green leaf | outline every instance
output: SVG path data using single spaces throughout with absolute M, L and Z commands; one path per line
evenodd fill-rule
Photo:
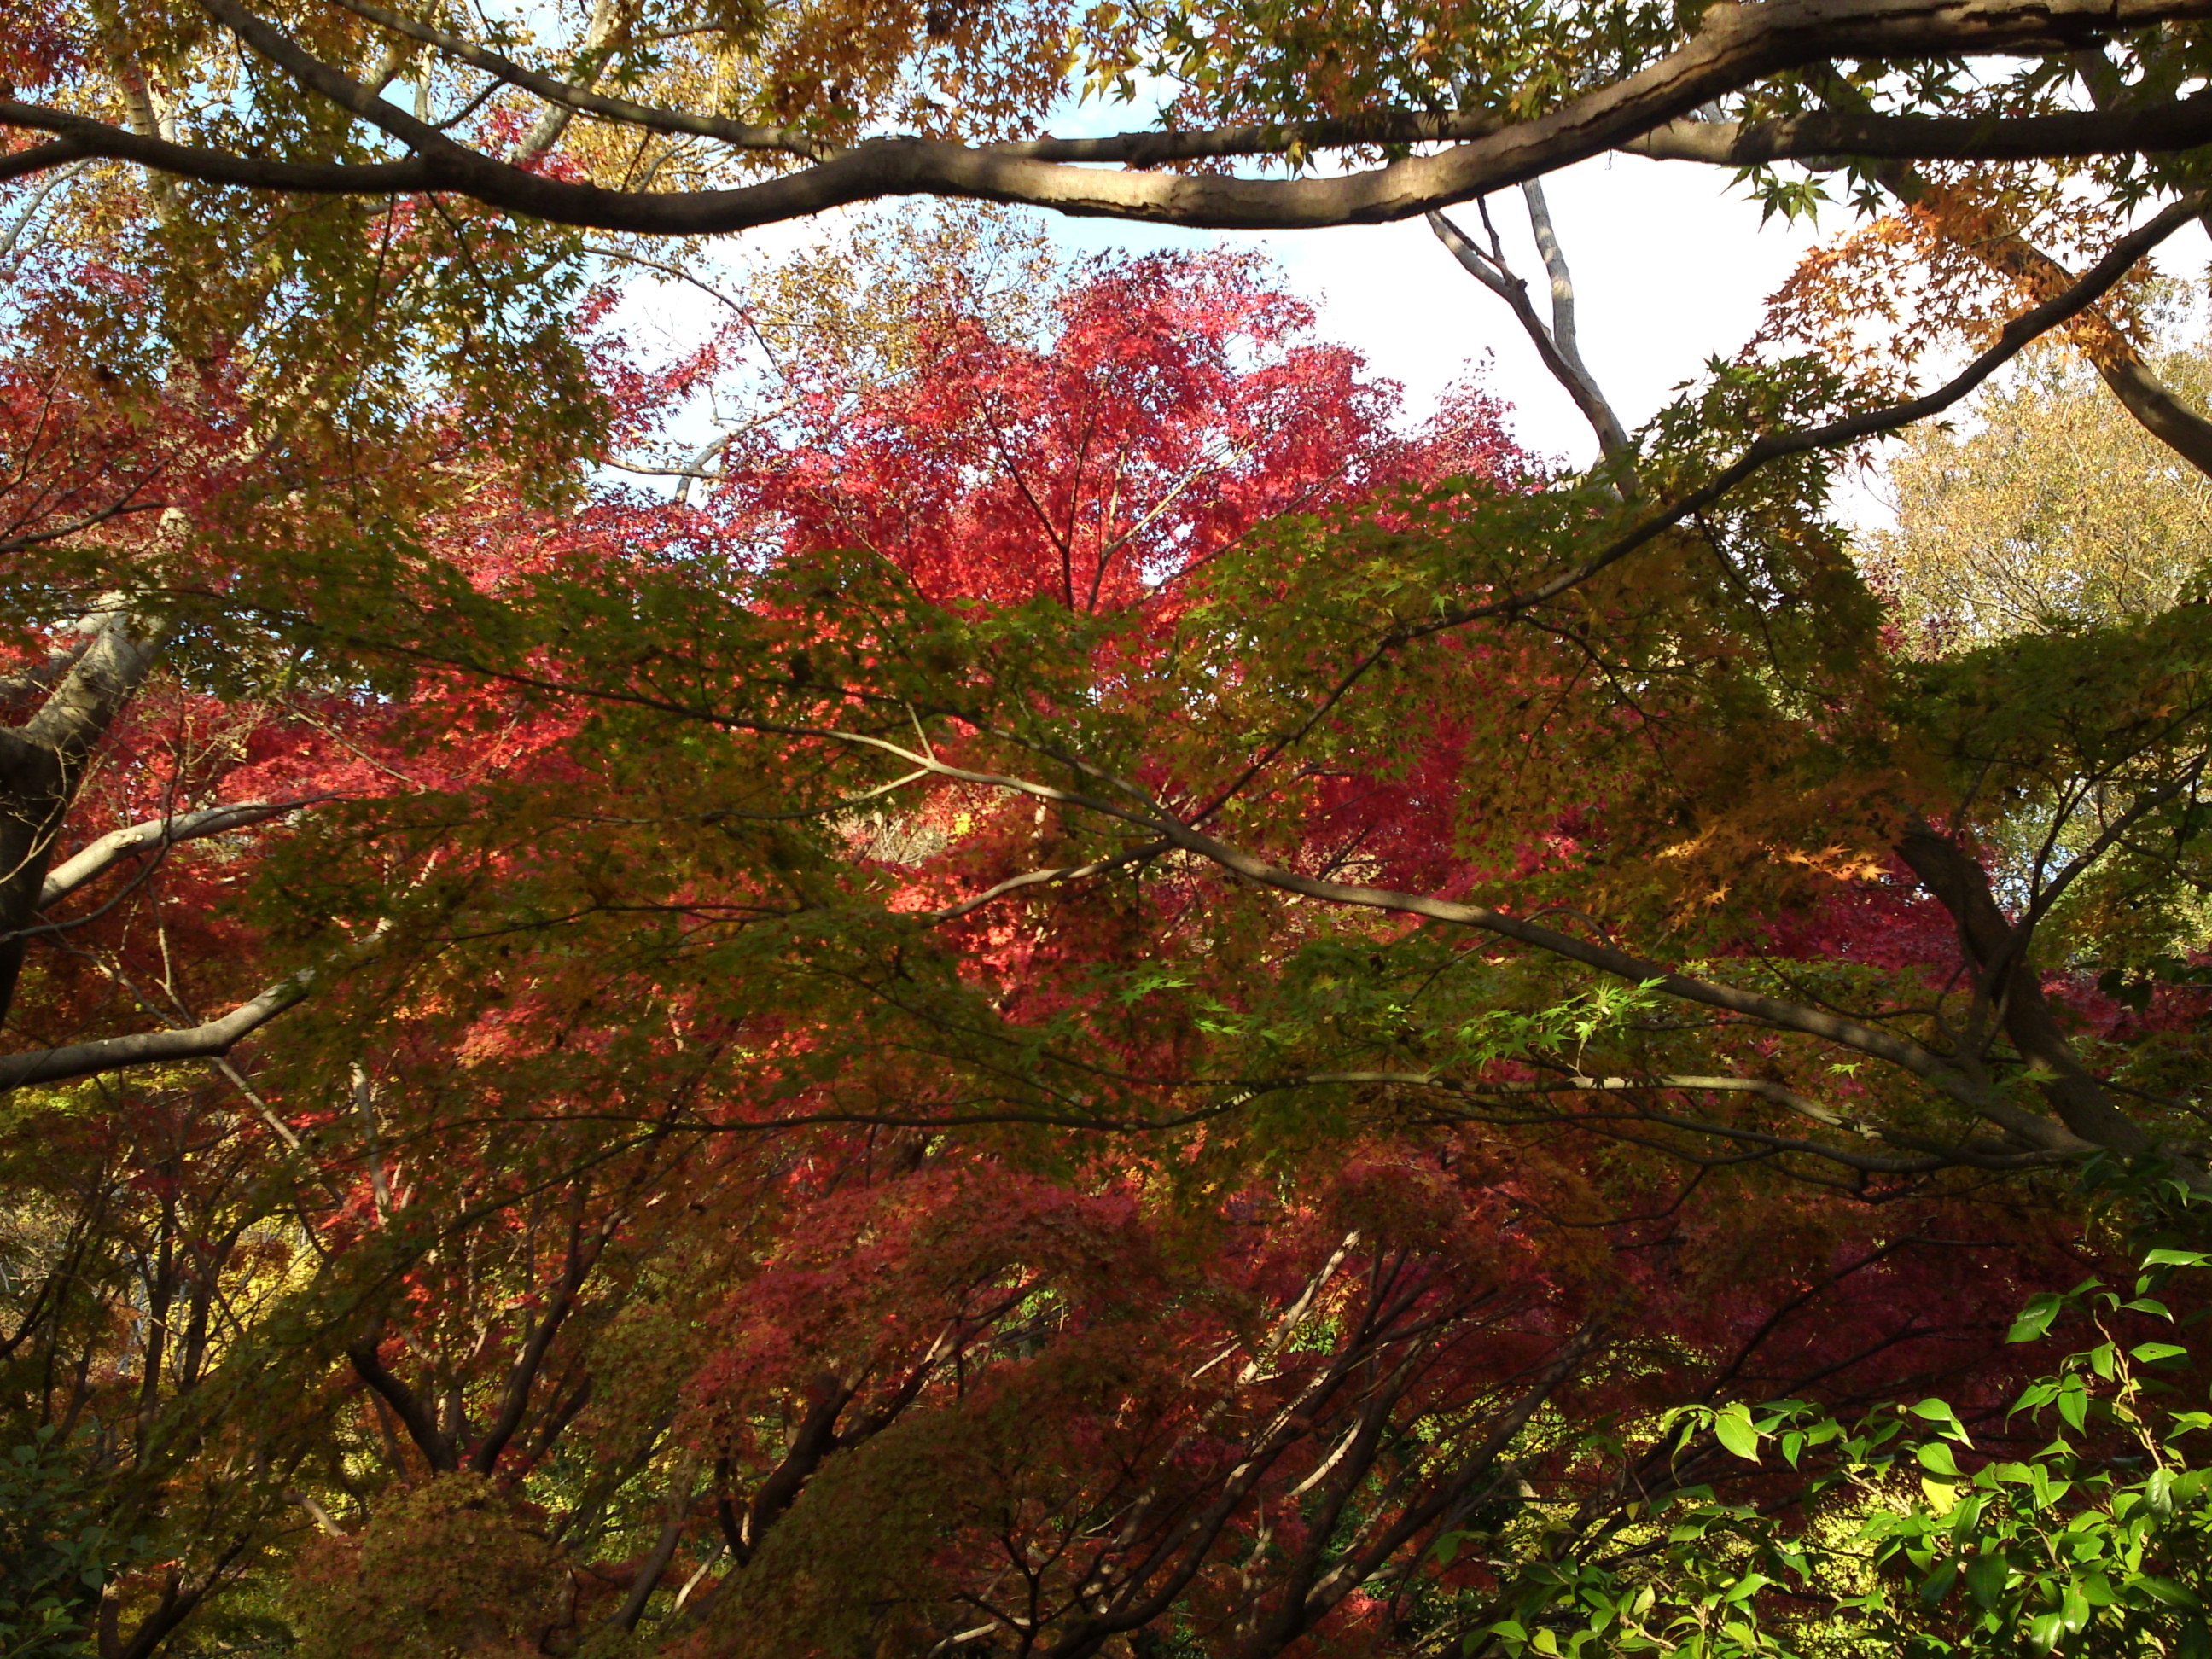
M 1923 1400 L 1910 1408 L 1912 1414 L 1925 1420 L 1944 1425 L 1952 1438 L 1971 1444 L 1967 1433 L 1954 1409 L 1948 1402 L 1939 1399 L 1931 1398 Z
M 2144 1594 L 2166 1605 L 2191 1608 L 2202 1607 L 2201 1598 L 2185 1586 L 2168 1578 L 2150 1575 L 2142 1575 L 2128 1581 L 2128 1588 Z
M 1759 1435 L 1751 1420 L 1747 1407 L 1738 1403 L 1728 1406 L 1716 1414 L 1713 1427 L 1716 1437 L 1723 1447 L 1739 1458 L 1753 1462 L 1759 1462 L 1758 1445 Z
M 2005 1339 L 2009 1344 L 2037 1340 L 2048 1332 L 2062 1306 L 2062 1299 L 2053 1293 L 2043 1292 L 2032 1297 L 2014 1322 Z
M 2077 1634 L 2087 1626 L 2091 1616 L 2091 1607 L 2078 1588 L 2069 1585 L 2063 1596 L 2058 1613 L 2063 1631 L 2069 1635 Z
M 1919 1588 L 1918 1594 L 1922 1601 L 1931 1607 L 1937 1605 L 1948 1595 L 1959 1575 L 1960 1566 L 1956 1558 L 1948 1558 L 1933 1571 Z
M 1948 1443 L 1931 1441 L 1915 1447 L 1915 1456 L 1923 1468 L 1936 1474 L 1953 1480 L 1964 1479 Z
M 1986 1499 L 1980 1492 L 1970 1492 L 1950 1514 L 1949 1532 L 1954 1545 L 1963 1545 L 1979 1523 Z
M 2079 1377 L 2069 1378 L 2061 1389 L 2056 1401 L 2060 1414 L 2068 1425 L 2078 1431 L 2082 1430 L 2086 1425 L 2087 1401 L 2086 1389 Z
M 2009 1580 L 2009 1565 L 2005 1558 L 1996 1554 L 1982 1554 L 1977 1556 L 1965 1570 L 1964 1577 L 1968 1591 L 1978 1604 L 1984 1607 L 1994 1607 Z

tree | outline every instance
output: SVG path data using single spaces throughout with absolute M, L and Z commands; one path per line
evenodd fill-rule
M 143 822 L 106 822 L 64 866 L 54 861 L 105 754 L 130 747 L 131 710 L 173 648 L 223 662 L 216 678 L 233 693 L 269 669 L 271 644 L 253 609 L 255 583 L 273 579 L 295 597 L 325 563 L 349 570 L 406 558 L 391 532 L 448 496 L 461 428 L 507 431 L 518 468 L 540 467 L 539 489 L 556 493 L 597 413 L 566 329 L 550 325 L 576 291 L 561 249 L 514 237 L 475 247 L 460 282 L 441 267 L 453 222 L 406 207 L 301 214 L 281 204 L 220 223 L 192 219 L 162 187 L 80 172 L 26 193 L 7 233 L 10 273 L 5 418 L 7 551 L 21 556 L 4 589 L 10 666 L 0 796 L 0 1011 L 40 1047 L 0 1062 L 5 1084 L 64 1079 L 120 1066 L 216 1052 L 298 1000 L 299 985 L 269 985 L 193 1036 L 173 1029 L 76 1041 L 73 1021 L 17 1004 L 18 978 L 30 940 L 60 933 L 39 914 L 102 877 L 187 842 L 279 817 L 300 802 L 231 802 L 201 811 L 225 764 L 204 754 L 105 784 L 112 807 L 134 791 Z M 497 291 L 501 276 L 538 285 L 522 298 Z M 186 596 L 223 599 L 186 623 Z
M 379 945 L 238 1058 L 221 1085 L 150 1070 L 26 1103 L 46 1139 L 9 1177 L 33 1215 L 12 1256 L 24 1417 L 72 1416 L 113 1536 L 150 1534 L 143 1559 L 118 1553 L 100 1613 L 118 1651 L 297 1626 L 319 1651 L 415 1643 L 842 1641 L 855 1608 L 872 1631 L 999 1630 L 1082 1652 L 1145 1632 L 1271 1653 L 1316 1628 L 1393 1643 L 1480 1629 L 1510 1565 L 1558 1521 L 1601 1522 L 1663 1467 L 1655 1413 L 1717 1389 L 1817 1389 L 1840 1407 L 1962 1372 L 1997 1386 L 1992 1301 L 2062 1270 L 2050 1219 L 1926 1177 L 1947 1159 L 1907 1159 L 1880 1208 L 1810 1206 L 1800 1182 L 1701 1152 L 1702 1127 L 1626 1080 L 1589 1114 L 1542 1109 L 1683 1042 L 1638 995 L 1613 998 L 1377 917 L 1244 906 L 1204 861 L 1132 863 L 1109 909 L 1032 878 L 1039 857 L 1087 858 L 1083 818 L 1006 812 L 971 787 L 856 796 L 854 767 L 799 720 L 850 697 L 892 742 L 920 722 L 939 763 L 962 767 L 1008 718 L 1149 750 L 1156 791 L 1311 665 L 1301 641 L 1284 669 L 1240 584 L 1361 592 L 1477 514 L 1549 512 L 1479 399 L 1429 438 L 1394 434 L 1384 399 L 1237 263 L 1201 259 L 1067 276 L 1028 340 L 938 301 L 917 307 L 909 381 L 781 362 L 840 417 L 739 434 L 690 504 L 610 495 L 574 516 L 487 489 L 438 519 L 373 617 L 471 661 L 348 695 L 343 642 L 311 631 L 327 699 L 295 693 L 263 720 L 256 799 L 301 775 L 348 787 L 257 858 L 273 931 L 238 971 L 330 961 L 333 939 Z M 1379 718 L 1401 752 L 1376 770 L 1370 728 L 1347 720 L 1255 821 L 1310 868 L 1544 887 L 1612 830 L 1585 803 L 1541 849 L 1475 821 L 1456 779 L 1531 731 L 1500 687 L 1553 700 L 1522 787 L 1583 804 L 1638 769 L 1553 655 L 1494 650 L 1401 679 Z M 945 556 L 855 562 L 823 527 L 927 491 Z M 1097 606 L 1066 605 L 1070 522 L 1111 546 L 1114 512 L 1157 534 L 1143 583 L 1098 581 Z M 692 362 L 665 376 L 611 368 L 635 443 L 696 384 Z M 668 693 L 706 688 L 759 716 L 706 743 Z M 1479 1523 L 1499 1542 L 1439 1578 L 1431 1545 Z M 139 890 L 214 921 L 174 865 Z M 1656 1137 L 1686 1163 L 1688 1190 L 1660 1163 L 1615 1151 Z M 1001 1582 L 1008 1541 L 1039 1570 L 1014 1605 Z M 1212 459 L 1229 488 L 1176 491 L 1189 455 Z M 1283 493 L 1338 515 L 1267 526 Z M 1088 465 L 1074 434 L 1142 433 Z M 1632 1314 L 1607 1283 L 1640 1257 Z M 1263 472 L 1234 454 L 1285 433 Z
M 2046 360 L 1975 408 L 1980 427 L 1969 434 L 1917 433 L 1888 471 L 1898 500 L 1899 526 L 1875 548 L 1876 578 L 1895 599 L 1900 625 L 1934 648 L 2033 631 L 2060 617 L 2094 623 L 2158 613 L 2177 604 L 2197 574 L 2208 481 L 2098 395 L 2077 367 Z M 2199 362 L 2179 352 L 2160 362 L 2160 378 L 2203 402 Z

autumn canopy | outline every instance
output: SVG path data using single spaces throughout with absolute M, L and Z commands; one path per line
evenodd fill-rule
M 0 54 L 0 1656 L 655 1659 L 2212 1654 L 2211 1298 L 2212 428 L 2188 240 L 2212 212 L 2212 0 L 1768 0 L 1711 5 L 592 0 L 501 7 L 416 0 L 17 0 Z M 1701 378 L 1638 425 L 1584 351 L 1545 177 L 1607 154 L 1705 171 L 1826 238 Z M 1375 374 L 1265 260 L 1230 249 L 1071 255 L 1066 215 L 1211 230 L 1421 221 L 1585 417 L 1588 465 L 1528 453 L 1479 365 L 1425 407 Z M 1838 505 L 1875 480 L 1892 522 Z

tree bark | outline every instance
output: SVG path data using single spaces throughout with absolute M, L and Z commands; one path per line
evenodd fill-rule
M 135 613 L 119 596 L 112 596 L 78 625 L 90 641 L 49 690 L 38 711 L 19 726 L 0 728 L 0 1023 L 4 1023 L 18 985 L 33 920 L 43 894 L 52 852 L 88 758 L 136 693 L 159 653 L 162 630 L 158 620 Z

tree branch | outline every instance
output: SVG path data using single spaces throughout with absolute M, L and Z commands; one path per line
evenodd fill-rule
M 2087 309 L 2075 331 L 2075 341 L 2118 402 L 2142 427 L 2206 476 L 2212 477 L 2212 422 L 2191 408 L 2150 371 L 2135 346 L 2100 307 Z M 2045 298 L 2069 289 L 2076 280 L 2065 266 L 2014 232 L 2001 232 L 1952 241 L 2033 295 Z M 1926 183 L 1906 166 L 1893 164 L 1875 168 L 1873 176 L 1897 199 L 1911 206 L 1925 203 L 1930 193 Z
M 1530 301 L 1526 283 L 1506 266 L 1493 231 L 1492 251 L 1486 253 L 1441 210 L 1426 216 L 1431 230 L 1465 269 L 1506 301 L 1551 375 L 1570 395 L 1591 427 L 1605 458 L 1625 456 L 1631 446 L 1625 430 L 1581 357 L 1574 337 L 1572 282 L 1551 223 L 1540 184 L 1532 179 L 1522 185 L 1532 222 L 1551 279 L 1554 319 L 1547 328 Z
M 2158 1149 L 2150 1134 L 2112 1103 L 2102 1086 L 2075 1054 L 2044 994 L 2039 977 L 2017 947 L 2014 930 L 1995 902 L 1983 867 L 1952 841 L 1923 825 L 1906 832 L 1897 849 L 1923 884 L 1949 911 L 1958 926 L 1962 948 L 1978 976 L 1994 980 L 1987 992 L 1999 1004 L 2004 1031 L 2024 1058 L 2048 1075 L 2040 1087 L 2060 1118 L 2076 1136 L 2130 1158 L 2153 1155 Z
M 390 1406 L 433 1469 L 445 1473 L 456 1472 L 459 1463 L 452 1441 L 439 1430 L 422 1400 L 383 1364 L 379 1352 L 379 1339 L 374 1336 L 347 1346 L 347 1355 L 362 1381 Z
M 1659 1116 L 1656 1121 L 1782 1152 L 1814 1155 L 1852 1170 L 1871 1174 L 1920 1174 L 1957 1164 L 2001 1171 L 2032 1167 L 2094 1149 L 2086 1139 L 2071 1148 L 2018 1152 L 1987 1142 L 1950 1146 L 1861 1120 L 1848 1118 L 1778 1083 L 1756 1079 L 1702 1075 L 1575 1076 L 1553 1079 L 1492 1083 L 1464 1082 L 1424 1073 L 1346 1072 L 1304 1074 L 1287 1081 L 1297 1085 L 1382 1085 L 1422 1088 L 1471 1099 L 1506 1099 L 1553 1093 L 1615 1094 L 1659 1090 L 1695 1093 L 1749 1093 L 1829 1127 L 1917 1152 L 1923 1156 L 1909 1158 L 1872 1156 L 1818 1142 L 1712 1123 Z
M 222 1018 L 190 1028 L 112 1037 L 0 1057 L 0 1094 L 26 1085 L 64 1082 L 143 1065 L 210 1058 L 228 1054 L 239 1042 L 305 999 L 310 989 L 309 976 L 304 973 L 277 982 Z
M 173 175 L 267 189 L 380 193 L 423 189 L 465 194 L 500 210 L 573 226 L 651 234 L 719 234 L 886 196 L 927 194 L 1025 204 L 1066 212 L 1212 228 L 1282 228 L 1403 220 L 1626 146 L 1765 76 L 1840 58 L 1904 58 L 2069 49 L 2112 32 L 2212 16 L 2212 0 L 1778 0 L 1709 7 L 1695 33 L 1668 57 L 1533 119 L 1509 125 L 1489 110 L 1437 117 L 1395 112 L 1320 131 L 1325 147 L 1437 139 L 1451 145 L 1439 154 L 1408 155 L 1368 171 L 1328 177 L 1257 179 L 1100 170 L 1070 162 L 1281 152 L 1304 130 L 1285 127 L 1261 147 L 1255 134 L 1127 135 L 1116 141 L 1054 141 L 984 149 L 913 137 L 870 140 L 794 173 L 738 187 L 678 192 L 627 191 L 553 179 L 473 151 L 402 112 L 234 0 L 200 0 L 204 9 L 247 47 L 317 95 L 413 151 L 411 161 L 358 165 L 277 161 L 188 146 L 14 100 L 0 100 L 0 123 L 55 134 L 58 141 L 0 163 L 0 179 L 94 155 L 133 161 Z M 2144 135 L 2144 113 L 2095 119 L 2089 154 Z M 2051 154 L 2051 133 L 2039 129 L 2037 154 Z
M 237 803 L 147 821 L 102 835 L 46 874 L 36 906 L 42 910 L 90 882 L 122 860 L 145 851 L 216 835 L 278 817 L 311 803 L 304 800 Z
M 482 1475 L 494 1473 L 501 1453 L 524 1420 L 533 1387 L 554 1339 L 574 1305 L 576 1295 L 599 1255 L 598 1246 L 586 1247 L 580 1222 L 572 1227 L 568 1255 L 562 1278 L 544 1316 L 532 1332 L 510 1372 L 498 1415 L 470 1455 L 470 1467 Z
M 2169 153 L 2197 148 L 2212 141 L 2212 91 L 2148 108 L 2122 111 L 2070 112 L 2030 116 L 1997 114 L 1958 117 L 1893 115 L 1825 110 L 1768 121 L 1719 121 L 1687 118 L 1667 121 L 1618 147 L 1626 154 L 1741 168 L 1788 160 L 1833 167 L 1849 160 L 1942 161 L 2018 161 L 2131 153 Z

